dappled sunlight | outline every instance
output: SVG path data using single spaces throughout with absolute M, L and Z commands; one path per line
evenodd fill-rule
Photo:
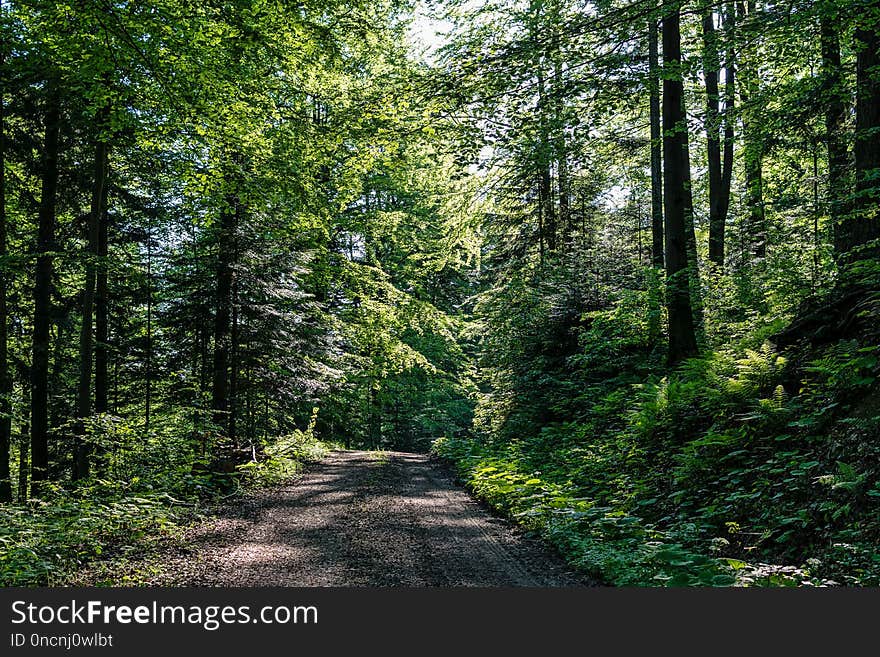
M 486 514 L 461 489 L 455 488 L 426 456 L 389 452 L 378 459 L 370 452 L 336 452 L 294 485 L 259 492 L 244 505 L 229 509 L 232 515 L 214 520 L 192 538 L 202 566 L 187 566 L 184 577 L 186 583 L 217 585 L 367 586 L 479 586 L 572 584 L 577 581 L 554 555 L 545 552 L 540 545 L 527 541 L 508 525 Z

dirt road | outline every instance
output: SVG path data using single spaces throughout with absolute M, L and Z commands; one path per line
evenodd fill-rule
M 251 586 L 580 586 L 590 583 L 571 572 L 560 558 L 539 541 L 527 537 L 507 523 L 490 515 L 457 486 L 443 468 L 426 455 L 388 452 L 337 451 L 288 486 L 264 490 L 249 497 L 219 517 L 195 528 L 186 551 L 168 558 L 156 583 L 176 585 Z

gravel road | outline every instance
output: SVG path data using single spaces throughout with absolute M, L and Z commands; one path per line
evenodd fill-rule
M 289 485 L 260 491 L 229 507 L 219 517 L 196 526 L 189 534 L 188 548 L 166 558 L 154 584 L 194 586 L 472 586 L 481 587 L 514 586 L 551 587 L 591 585 L 589 581 L 573 573 L 559 557 L 538 540 L 528 537 L 505 521 L 492 516 L 457 486 L 443 467 L 427 455 L 391 452 L 336 451 Z

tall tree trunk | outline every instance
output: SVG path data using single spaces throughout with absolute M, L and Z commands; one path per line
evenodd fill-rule
M 551 154 L 552 146 L 550 142 L 550 133 L 547 124 L 546 92 L 544 76 L 539 59 L 539 66 L 537 74 L 538 84 L 538 100 L 537 107 L 539 127 L 538 163 L 539 175 L 539 198 L 541 222 L 541 234 L 542 242 L 546 244 L 547 250 L 551 253 L 555 252 L 556 248 L 557 222 L 552 193 Z
M 855 164 L 855 200 L 853 209 L 842 224 L 842 248 L 846 261 L 880 257 L 880 247 L 874 241 L 880 239 L 880 141 L 880 0 L 875 0 L 866 6 L 869 24 L 860 27 L 855 34 L 858 49 L 857 62 L 857 88 L 856 131 L 854 148 Z
M 743 152 L 746 192 L 746 203 L 748 211 L 747 230 L 751 243 L 752 254 L 758 261 L 766 257 L 767 241 L 768 237 L 763 197 L 763 144 L 757 107 L 758 85 L 757 67 L 758 63 L 757 51 L 749 49 L 741 66 L 741 77 L 742 83 L 741 94 L 743 102 L 743 126 L 744 148 Z M 755 25 L 756 3 L 750 0 L 746 5 L 740 4 L 740 13 L 748 23 L 752 31 L 757 29 Z
M 45 116 L 45 131 L 42 170 L 41 197 L 38 214 L 37 260 L 35 273 L 31 381 L 31 483 L 33 496 L 40 496 L 40 485 L 48 476 L 48 391 L 53 253 L 55 246 L 55 221 L 58 175 L 58 157 L 61 116 L 59 91 L 56 81 L 48 81 Z
M 12 416 L 11 398 L 12 390 L 12 378 L 8 358 L 8 312 L 7 303 L 9 271 L 4 261 L 0 273 L 0 502 L 9 502 L 12 498 L 12 489 L 10 461 Z M 5 186 L 5 89 L 0 87 L 0 258 L 7 257 L 7 224 Z M 5 45 L 0 47 L 0 69 L 5 75 Z
M 96 284 L 95 307 L 95 413 L 106 413 L 108 409 L 108 371 L 109 325 L 108 256 L 108 223 L 109 219 L 107 206 L 108 186 L 106 179 L 103 190 L 102 209 L 98 240 L 98 264 Z
M 249 340 L 243 347 L 245 355 L 246 364 L 244 368 L 244 379 L 243 379 L 245 403 L 246 427 L 246 435 L 247 443 L 251 448 L 252 456 L 255 452 L 256 428 L 256 418 L 254 410 L 254 383 L 252 369 L 252 363 Z
M 724 106 L 723 129 L 723 148 L 719 216 L 723 217 L 722 229 L 726 223 L 729 210 L 734 159 L 734 142 L 736 118 L 734 114 L 735 106 L 735 71 L 736 67 L 735 28 L 736 14 L 733 0 L 728 0 L 723 24 L 726 47 Z M 723 264 L 725 245 L 722 232 L 721 239 L 721 264 Z
M 220 224 L 218 234 L 218 257 L 216 273 L 217 284 L 216 291 L 216 307 L 214 327 L 214 347 L 212 405 L 214 411 L 213 422 L 227 433 L 229 426 L 229 383 L 231 316 L 233 277 L 233 258 L 239 211 L 239 200 L 233 195 L 228 195 L 220 215 Z
M 88 219 L 85 286 L 83 292 L 82 321 L 80 335 L 79 351 L 80 363 L 77 411 L 78 419 L 73 462 L 73 478 L 77 480 L 88 476 L 89 466 L 89 449 L 85 437 L 85 420 L 90 416 L 92 408 L 91 402 L 92 362 L 94 343 L 93 323 L 96 287 L 96 275 L 100 251 L 99 240 L 101 218 L 103 214 L 102 204 L 107 171 L 108 149 L 107 140 L 101 135 L 95 143 L 93 162 L 93 181 L 90 212 Z M 110 109 L 104 109 L 99 115 L 99 130 L 103 131 Z
M 707 139 L 707 155 L 709 186 L 709 261 L 721 268 L 724 264 L 724 239 L 726 216 L 722 215 L 723 205 L 722 170 L 720 132 L 720 108 L 719 80 L 720 64 L 718 50 L 718 36 L 715 27 L 715 11 L 709 7 L 702 15 L 703 65 L 707 106 L 706 107 L 705 128 Z
M 557 142 L 556 151 L 557 179 L 559 203 L 559 216 L 560 232 L 564 235 L 569 235 L 572 229 L 571 220 L 571 194 L 570 175 L 568 163 L 568 147 L 566 141 L 563 107 L 563 102 L 559 99 L 557 110 Z M 556 77 L 561 80 L 561 68 L 558 66 Z
M 660 269 L 664 268 L 664 248 L 663 195 L 662 151 L 663 145 L 661 128 L 660 91 L 660 72 L 658 48 L 658 26 L 656 21 L 650 20 L 648 27 L 649 63 L 649 105 L 651 149 L 651 194 L 652 202 L 651 206 L 652 226 L 652 261 L 655 268 Z
M 562 20 L 560 4 L 557 0 L 552 5 L 551 20 L 553 24 L 553 41 L 552 45 L 553 75 L 552 95 L 554 100 L 554 110 L 555 156 L 557 172 L 559 230 L 562 235 L 569 236 L 571 229 L 571 201 L 570 178 L 568 163 L 568 149 L 566 133 L 565 103 L 566 93 L 564 86 L 563 57 L 561 47 L 560 33 Z
M 229 414 L 227 434 L 233 448 L 237 450 L 238 444 L 237 434 L 238 416 L 239 374 L 239 316 L 238 293 L 238 278 L 233 275 L 232 288 L 232 317 L 230 339 L 230 367 L 229 402 Z
M 63 376 L 66 363 L 66 348 L 68 344 L 67 322 L 65 316 L 62 321 L 53 324 L 55 329 L 54 336 L 51 332 L 52 325 L 50 328 L 50 358 L 51 366 L 49 374 L 48 390 L 61 390 L 65 383 Z M 66 399 L 62 400 L 56 397 L 54 404 L 50 395 L 48 427 L 59 427 L 67 421 L 69 417 L 75 415 L 75 398 L 72 409 Z
M 530 28 L 533 55 L 532 64 L 536 75 L 537 89 L 536 116 L 538 132 L 537 136 L 538 142 L 535 152 L 538 188 L 539 246 L 541 264 L 544 260 L 544 246 L 551 253 L 555 251 L 557 230 L 552 191 L 552 175 L 551 170 L 553 145 L 551 141 L 548 119 L 551 109 L 548 105 L 547 88 L 544 67 L 548 62 L 546 36 L 544 32 L 544 0 L 530 0 L 531 23 Z
M 116 353 L 113 359 L 113 415 L 119 415 L 119 362 L 121 358 L 118 347 Z
M 692 191 L 692 181 L 690 167 L 689 146 L 686 127 L 685 130 L 683 151 L 685 155 L 684 159 L 686 166 L 683 172 L 684 180 L 686 205 L 685 210 L 685 234 L 687 257 L 689 272 L 688 279 L 693 319 L 698 346 L 702 344 L 705 337 L 705 323 L 696 235 L 694 221 L 694 213 Z M 682 112 L 686 122 L 686 112 L 683 107 Z
M 115 415 L 119 415 L 120 409 L 119 381 L 120 377 L 120 354 L 117 348 L 114 359 L 113 390 L 113 412 Z
M 669 362 L 673 364 L 698 352 L 690 292 L 690 270 L 688 252 L 687 224 L 692 222 L 691 210 L 692 203 L 689 185 L 689 160 L 687 146 L 687 132 L 681 62 L 680 10 L 675 2 L 663 3 L 667 11 L 662 21 L 663 59 L 664 65 L 662 111 L 663 119 L 664 201 L 667 283 L 667 303 L 669 322 Z
M 744 150 L 744 156 L 746 191 L 748 214 L 748 233 L 751 239 L 753 256 L 759 260 L 766 257 L 767 239 L 766 220 L 763 205 L 763 189 L 762 156 L 760 152 L 760 146 L 752 142 L 747 144 Z M 749 132 L 751 126 L 744 124 L 745 131 Z
M 662 148 L 663 144 L 661 128 L 660 87 L 660 74 L 658 32 L 658 23 L 652 16 L 648 22 L 648 74 L 650 141 L 651 205 L 651 226 L 652 270 L 648 272 L 648 307 L 649 338 L 652 345 L 659 345 L 662 333 L 661 325 L 662 321 L 662 279 L 660 274 L 665 267 L 664 245 Z
M 145 410 L 144 415 L 145 427 L 145 431 L 149 433 L 151 424 L 152 394 L 153 345 L 152 324 L 153 287 L 152 280 L 152 227 L 149 228 L 147 234 L 147 324 L 145 364 L 146 381 L 145 382 Z
M 95 413 L 106 413 L 109 409 L 109 357 L 110 345 L 108 267 L 109 214 L 108 201 L 110 181 L 109 161 L 108 159 L 101 203 L 102 211 L 100 219 L 98 241 L 98 263 L 96 283 L 95 350 Z
M 371 419 L 370 426 L 370 443 L 371 449 L 377 449 L 380 443 L 381 437 L 382 413 L 381 404 L 378 397 L 379 385 L 378 380 L 374 378 L 371 382 L 370 389 L 370 415 Z
M 828 157 L 828 209 L 831 223 L 835 256 L 841 256 L 841 220 L 846 211 L 845 207 L 848 194 L 847 185 L 847 149 L 844 133 L 847 110 L 846 93 L 842 82 L 840 46 L 836 16 L 828 14 L 832 9 L 829 5 L 821 15 L 820 34 L 821 45 L 823 89 L 827 104 L 825 111 L 825 133 Z
M 30 428 L 27 413 L 22 413 L 19 434 L 19 453 L 18 476 L 18 486 L 17 497 L 19 503 L 27 501 L 28 495 L 29 453 L 29 444 Z M 28 405 L 30 400 L 30 393 L 29 372 L 26 372 L 27 376 L 22 378 L 22 403 L 25 408 Z

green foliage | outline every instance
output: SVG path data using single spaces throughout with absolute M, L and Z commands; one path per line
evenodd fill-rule
M 167 493 L 118 495 L 119 482 L 96 481 L 94 485 L 73 491 L 56 490 L 44 500 L 26 505 L 10 505 L 0 508 L 0 586 L 39 586 L 63 584 L 66 577 L 87 563 L 154 536 L 171 533 L 189 513 Z
M 73 484 L 47 484 L 39 500 L 0 506 L 0 586 L 63 585 L 77 570 L 94 561 L 117 557 L 176 534 L 184 525 L 193 520 L 223 491 L 193 442 L 186 416 L 170 417 L 148 434 L 113 415 L 94 416 L 88 426 L 87 438 L 96 455 L 91 478 Z M 314 438 L 316 408 L 306 430 L 263 441 L 260 460 L 240 466 L 239 483 L 245 487 L 279 484 L 294 478 L 305 463 L 323 458 L 330 447 Z
M 733 584 L 735 580 L 728 564 L 722 559 L 700 555 L 676 541 L 676 536 L 648 524 L 641 518 L 614 507 L 601 505 L 598 500 L 580 496 L 577 488 L 569 484 L 558 484 L 543 478 L 541 472 L 530 472 L 523 458 L 505 452 L 503 456 L 494 456 L 492 451 L 473 442 L 444 439 L 436 440 L 433 450 L 436 454 L 455 463 L 460 477 L 476 495 L 497 510 L 514 517 L 521 525 L 540 534 L 560 549 L 566 557 L 583 570 L 602 581 L 617 585 L 721 586 Z
M 702 356 L 667 367 L 666 291 L 652 177 L 650 106 L 654 79 L 647 28 L 667 10 L 638 3 L 527 2 L 451 0 L 429 4 L 452 27 L 446 44 L 424 61 L 410 51 L 411 3 L 383 1 L 83 3 L 12 2 L 2 3 L 3 144 L 2 273 L 5 329 L 2 369 L 3 459 L 19 488 L 0 531 L 3 582 L 28 584 L 62 581 L 65 573 L 129 540 L 174 526 L 182 509 L 235 487 L 278 484 L 324 453 L 326 443 L 423 451 L 432 441 L 480 497 L 555 543 L 580 567 L 618 584 L 712 585 L 873 584 L 880 582 L 879 541 L 880 265 L 869 240 L 839 254 L 846 222 L 870 213 L 876 171 L 835 170 L 835 144 L 846 162 L 877 146 L 872 127 L 857 136 L 848 110 L 855 105 L 859 130 L 870 102 L 854 102 L 868 70 L 855 31 L 877 29 L 851 2 L 727 4 L 707 8 L 718 53 L 707 52 L 701 11 L 682 11 L 682 103 L 704 130 L 688 130 L 689 171 L 670 171 L 694 202 L 686 232 L 689 286 Z M 709 134 L 734 128 L 724 257 L 708 265 Z M 49 417 L 49 479 L 37 502 L 27 503 L 32 404 Z M 737 73 L 714 126 L 704 64 L 734 56 Z M 53 260 L 48 318 L 34 304 L 34 245 L 47 231 Z M 55 94 L 58 90 L 61 140 L 57 153 L 44 152 Z M 99 359 L 104 364 L 102 412 L 89 412 Z M 92 476 L 73 481 L 73 453 L 87 454 Z M 58 199 L 40 197 L 57 160 Z M 106 231 L 106 255 L 92 241 L 93 216 Z M 45 399 L 29 399 L 42 375 L 49 381 Z M 38 322 L 50 336 L 47 344 L 32 344 Z M 48 366 L 36 372 L 34 355 L 49 349 Z M 841 116 L 834 127 L 831 100 L 840 100 Z M 103 293 L 90 273 L 106 274 Z
M 880 580 L 876 549 L 880 528 L 876 513 L 880 487 L 880 453 L 870 437 L 878 435 L 880 420 L 876 405 L 877 347 L 843 339 L 823 349 L 797 352 L 789 356 L 802 364 L 797 370 L 767 342 L 758 348 L 733 347 L 688 361 L 667 376 L 632 385 L 622 376 L 591 386 L 581 400 L 587 407 L 576 422 L 547 424 L 534 435 L 503 441 L 439 439 L 434 451 L 455 463 L 462 479 L 482 500 L 553 541 L 573 563 L 609 583 L 632 585 L 808 586 L 835 583 L 874 585 Z
M 315 438 L 315 430 L 318 414 L 318 408 L 314 408 L 308 427 L 305 431 L 295 430 L 290 434 L 278 437 L 270 443 L 263 445 L 260 451 L 262 458 L 239 465 L 238 469 L 243 475 L 243 485 L 250 487 L 256 487 L 277 485 L 289 480 L 301 471 L 304 464 L 320 460 L 329 452 L 329 447 Z

